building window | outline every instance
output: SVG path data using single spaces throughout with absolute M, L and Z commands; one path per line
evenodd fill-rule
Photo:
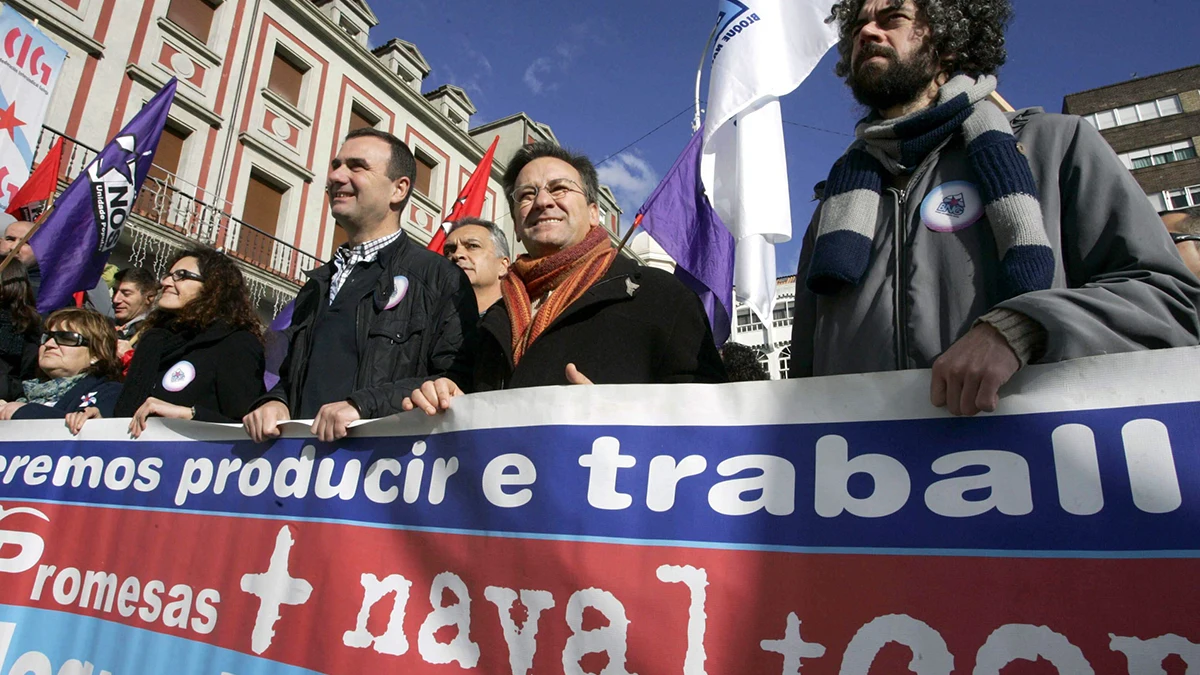
M 1151 101 L 1144 102 L 1116 109 L 1097 112 L 1083 117 L 1094 127 L 1101 130 L 1150 120 L 1181 113 L 1182 109 L 1178 96 L 1170 96 Z
M 171 0 L 165 17 L 169 20 L 197 39 L 202 43 L 207 43 L 211 30 L 216 10 L 215 6 L 203 0 Z
M 138 195 L 134 210 L 141 215 L 155 221 L 160 222 L 168 216 L 172 203 L 172 193 L 181 161 L 184 145 L 189 133 L 185 131 L 180 131 L 168 123 L 161 134 L 148 177 Z
M 1160 211 L 1182 209 L 1200 205 L 1200 185 L 1193 185 L 1188 187 L 1164 191 L 1159 193 L 1152 193 L 1147 195 L 1152 204 Z
M 790 369 L 791 356 L 790 345 L 781 350 L 779 356 L 779 370 L 781 379 L 788 379 L 788 376 Z
M 773 327 L 790 326 L 794 315 L 794 299 L 789 299 L 778 302 L 773 309 Z
M 416 191 L 432 199 L 433 171 L 436 164 L 420 154 L 415 154 L 416 166 L 416 177 L 414 187 Z
M 755 348 L 754 350 L 759 364 L 768 375 L 770 372 L 769 359 L 766 353 L 761 349 Z
M 1193 141 L 1189 139 L 1178 143 L 1124 153 L 1118 156 L 1128 169 L 1132 170 L 1150 167 L 1194 158 L 1197 156 Z
M 743 308 L 737 311 L 737 327 L 738 332 L 748 332 L 756 330 L 761 330 L 763 326 L 757 315 L 747 308 Z
M 361 128 L 373 128 L 378 122 L 356 105 L 351 107 L 350 116 L 348 131 L 354 131 Z
M 299 107 L 302 86 L 305 69 L 297 65 L 280 50 L 276 49 L 273 59 L 267 88 L 294 106 Z
M 343 31 L 353 38 L 357 38 L 361 31 L 353 22 L 343 16 L 339 21 L 339 25 Z
M 268 266 L 274 249 L 276 233 L 286 190 L 278 187 L 257 173 L 252 171 L 248 182 L 242 218 L 249 227 L 240 228 L 236 250 L 240 257 L 262 266 Z

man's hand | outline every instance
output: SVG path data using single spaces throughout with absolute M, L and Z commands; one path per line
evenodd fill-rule
M 407 411 L 419 408 L 431 416 L 449 408 L 451 398 L 465 394 L 454 381 L 448 378 L 438 378 L 437 380 L 427 381 L 419 388 L 413 391 L 411 395 L 402 401 L 402 410 Z
M 590 385 L 594 383 L 591 380 L 580 372 L 576 367 L 574 363 L 568 363 L 565 372 L 568 383 L 574 385 Z
M 153 416 L 189 420 L 193 418 L 192 408 L 168 403 L 157 398 L 149 397 L 133 414 L 128 430 L 132 437 L 137 438 L 145 431 L 148 417 Z
M 276 400 L 272 400 L 251 411 L 243 419 L 243 424 L 246 432 L 255 443 L 261 443 L 268 439 L 280 437 L 280 432 L 277 426 L 279 422 L 290 420 L 290 412 L 285 404 Z
M 998 404 L 998 390 L 1017 372 L 1021 364 L 1014 351 L 1000 333 L 991 325 L 981 322 L 956 342 L 934 362 L 932 369 L 931 400 L 933 405 L 946 408 L 954 415 L 972 416 L 981 411 L 993 412 Z
M 21 402 L 7 402 L 0 400 L 0 420 L 11 420 L 14 413 L 26 404 Z
M 323 442 L 330 442 L 339 440 L 347 435 L 349 424 L 362 418 L 356 407 L 346 400 L 323 405 L 319 410 L 310 431 Z

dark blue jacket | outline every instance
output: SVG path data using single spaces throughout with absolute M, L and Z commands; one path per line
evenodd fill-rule
M 20 407 L 13 415 L 12 419 L 63 419 L 68 413 L 82 410 L 88 407 L 98 407 L 103 417 L 111 417 L 116 401 L 122 389 L 121 383 L 108 380 L 98 376 L 86 376 L 62 396 L 54 406 L 31 403 Z

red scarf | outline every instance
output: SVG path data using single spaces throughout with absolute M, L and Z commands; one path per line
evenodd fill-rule
M 512 330 L 513 361 L 514 367 L 530 346 L 554 320 L 607 272 L 617 254 L 606 231 L 599 227 L 592 227 L 580 243 L 546 257 L 534 260 L 527 254 L 520 255 L 502 281 L 502 296 L 510 318 Z M 531 298 L 541 297 L 550 290 L 554 291 L 533 317 Z

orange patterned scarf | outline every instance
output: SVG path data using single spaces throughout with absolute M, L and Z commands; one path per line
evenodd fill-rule
M 503 299 L 509 315 L 512 331 L 514 367 L 528 348 L 553 321 L 607 272 L 617 254 L 606 231 L 598 227 L 592 227 L 580 243 L 544 258 L 534 259 L 527 254 L 519 256 L 501 282 Z M 552 290 L 554 291 L 533 317 L 531 298 L 537 298 Z

